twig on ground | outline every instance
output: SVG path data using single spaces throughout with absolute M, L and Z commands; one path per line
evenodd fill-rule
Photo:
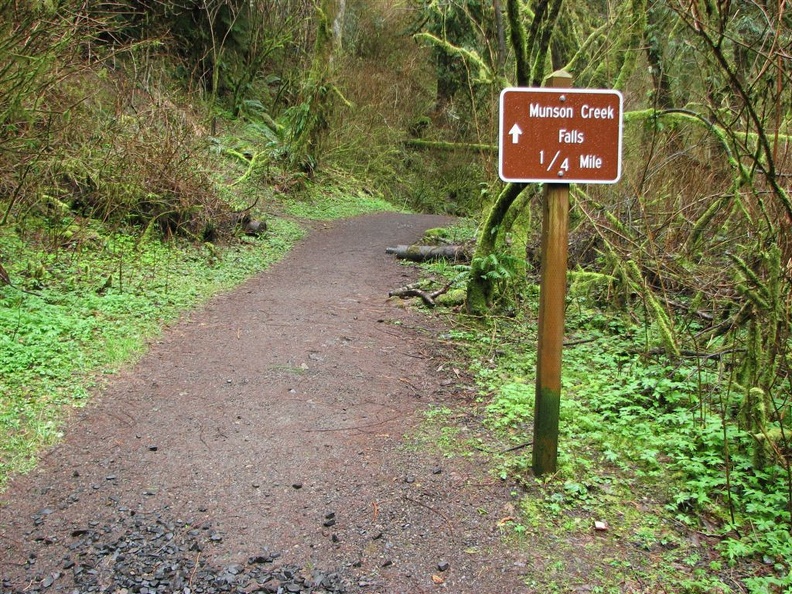
M 403 298 L 412 297 L 420 297 L 428 307 L 435 307 L 436 305 L 435 299 L 446 292 L 452 287 L 450 282 L 440 289 L 433 292 L 428 292 L 418 288 L 418 284 L 412 284 L 389 292 L 389 297 L 399 297 Z
M 456 534 L 455 533 L 453 525 L 447 516 L 438 510 L 420 501 L 413 499 L 407 495 L 403 495 L 404 499 L 410 502 L 425 508 L 441 517 L 446 523 L 452 535 Z
M 500 453 L 505 453 L 514 451 L 533 445 L 533 441 L 532 441 L 521 444 L 502 450 Z
M 195 565 L 188 581 L 188 586 L 192 588 L 194 578 L 199 568 L 199 562 L 201 554 L 201 552 L 197 553 L 195 561 Z

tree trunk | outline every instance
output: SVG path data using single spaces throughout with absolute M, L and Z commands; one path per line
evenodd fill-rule
M 528 43 L 520 9 L 521 5 L 520 0 L 507 0 L 507 15 L 509 23 L 510 35 L 511 44 L 515 53 L 516 63 L 516 81 L 518 86 L 528 86 L 530 78 L 530 71 L 528 49 Z
M 467 286 L 466 309 L 471 315 L 482 315 L 486 313 L 493 301 L 494 289 L 494 284 L 487 274 L 487 264 L 489 256 L 494 253 L 497 245 L 498 231 L 502 221 L 510 207 L 527 185 L 520 183 L 510 183 L 504 188 L 491 209 L 481 231 L 474 254 Z
M 553 31 L 557 22 L 562 2 L 562 0 L 554 0 L 544 24 L 538 31 L 538 35 L 537 57 L 533 66 L 531 79 L 533 86 L 540 86 L 544 80 L 546 69 L 547 56 L 549 49 Z
M 334 43 L 337 50 L 343 49 L 343 35 L 345 23 L 346 7 L 346 0 L 339 0 L 338 7 L 333 23 L 333 31 Z
M 505 32 L 501 4 L 501 0 L 493 0 L 493 5 L 497 39 L 497 73 L 499 77 L 502 77 L 506 59 L 506 51 Z
M 647 59 L 650 67 L 653 81 L 653 92 L 652 96 L 654 108 L 662 110 L 673 108 L 673 96 L 670 78 L 666 69 L 661 42 L 662 28 L 655 10 L 649 9 L 647 16 L 647 25 L 644 35 Z
M 634 71 L 640 46 L 644 38 L 647 25 L 647 5 L 646 0 L 632 0 L 631 7 L 629 34 L 622 49 L 623 62 L 616 80 L 613 84 L 613 88 L 620 90 L 624 89 L 629 78 Z
M 468 312 L 474 315 L 484 315 L 494 301 L 495 284 L 488 274 L 487 266 L 503 234 L 503 222 L 509 209 L 527 185 L 522 183 L 510 183 L 503 190 L 490 210 L 481 231 L 473 256 L 467 289 L 466 306 Z M 528 86 L 531 81 L 530 57 L 538 43 L 544 47 L 543 52 L 547 51 L 560 5 L 560 0 L 555 0 L 551 6 L 550 0 L 540 0 L 535 9 L 530 35 L 526 34 L 520 0 L 507 0 L 507 15 L 511 34 L 510 38 L 516 58 L 516 78 L 518 86 Z
M 332 25 L 335 4 L 333 0 L 322 0 L 316 4 L 315 11 L 317 26 L 310 71 L 303 85 L 300 100 L 302 110 L 297 110 L 299 121 L 295 121 L 291 126 L 294 132 L 291 142 L 291 162 L 309 173 L 319 165 L 319 143 L 327 127 L 327 123 L 336 95 L 333 91 L 333 68 L 334 40 Z

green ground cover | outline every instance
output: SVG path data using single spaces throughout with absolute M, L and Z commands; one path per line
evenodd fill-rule
M 732 418 L 740 404 L 717 357 L 671 357 L 647 346 L 650 331 L 637 316 L 626 316 L 602 307 L 594 300 L 575 295 L 568 297 L 563 368 L 558 472 L 551 476 L 535 477 L 531 471 L 536 365 L 536 324 L 538 287 L 529 283 L 520 292 L 521 304 L 515 315 L 484 320 L 455 316 L 453 327 L 443 338 L 459 350 L 458 368 L 468 370 L 476 387 L 473 407 L 431 409 L 427 414 L 425 447 L 440 447 L 447 456 L 484 456 L 495 477 L 513 484 L 515 515 L 499 523 L 503 532 L 542 571 L 532 571 L 528 585 L 536 592 L 788 592 L 792 587 L 792 540 L 790 536 L 789 471 L 777 463 L 756 464 L 756 437 L 739 428 Z M 454 277 L 460 269 L 437 264 L 429 266 L 428 276 Z M 603 522 L 608 528 L 597 532 L 594 522 Z

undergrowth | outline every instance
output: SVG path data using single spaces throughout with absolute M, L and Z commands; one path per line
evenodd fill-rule
M 338 187 L 328 187 L 319 198 L 288 199 L 284 203 L 285 212 L 292 216 L 313 220 L 328 220 L 348 217 L 367 213 L 399 210 L 377 194 L 365 189 L 361 189 Z
M 778 464 L 756 468 L 752 458 L 756 438 L 728 420 L 739 404 L 729 393 L 728 379 L 716 358 L 694 357 L 673 359 L 643 347 L 644 328 L 628 318 L 608 314 L 586 300 L 570 300 L 564 353 L 559 470 L 553 476 L 537 478 L 531 472 L 536 338 L 533 299 L 529 299 L 521 315 L 514 318 L 491 318 L 485 323 L 462 319 L 444 339 L 463 348 L 480 393 L 473 411 L 483 429 L 475 453 L 486 450 L 489 463 L 501 480 L 512 481 L 520 513 L 500 525 L 505 535 L 535 552 L 537 558 L 559 559 L 557 566 L 548 565 L 543 572 L 530 572 L 529 585 L 542 591 L 568 592 L 586 586 L 597 592 L 787 592 L 792 586 L 788 472 Z M 562 543 L 577 542 L 579 547 L 565 556 Z M 439 426 L 455 423 L 453 413 L 439 418 Z M 445 453 L 459 455 L 459 444 Z M 595 522 L 601 522 L 608 528 L 595 531 Z

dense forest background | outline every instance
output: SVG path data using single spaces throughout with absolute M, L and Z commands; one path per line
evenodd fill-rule
M 570 304 L 580 300 L 631 321 L 630 338 L 643 357 L 661 360 L 667 370 L 692 369 L 699 385 L 693 409 L 714 456 L 706 465 L 716 478 L 701 496 L 680 497 L 679 507 L 724 502 L 726 523 L 744 531 L 743 514 L 758 513 L 775 540 L 745 551 L 788 562 L 792 555 L 789 538 L 792 486 L 790 307 L 792 303 L 792 221 L 790 129 L 792 114 L 792 19 L 784 1 L 647 0 L 491 0 L 286 0 L 116 1 L 0 0 L 0 232 L 54 253 L 79 254 L 104 234 L 122 230 L 139 238 L 179 238 L 209 246 L 233 240 L 254 214 L 271 216 L 276 195 L 306 200 L 322 184 L 380 196 L 396 207 L 458 215 L 477 222 L 474 259 L 454 280 L 466 296 L 466 312 L 484 317 L 511 316 L 522 307 L 538 267 L 541 188 L 497 180 L 498 95 L 504 86 L 539 86 L 558 68 L 573 74 L 575 87 L 618 88 L 625 96 L 624 176 L 616 186 L 572 186 L 570 257 Z M 36 292 L 51 272 L 39 261 L 14 262 L 0 249 L 0 282 Z M 751 477 L 735 487 L 737 470 Z M 217 163 L 235 163 L 235 175 Z

